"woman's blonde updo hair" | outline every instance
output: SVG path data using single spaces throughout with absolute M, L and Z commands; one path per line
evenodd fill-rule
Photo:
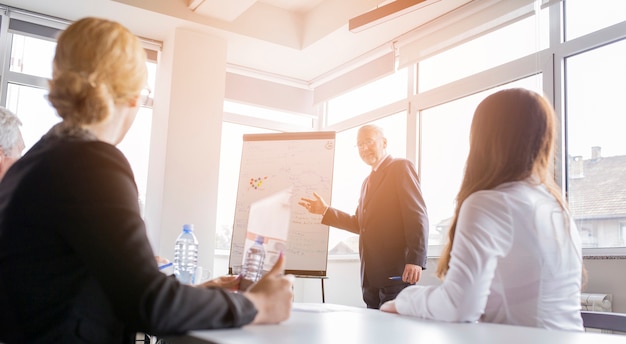
M 145 52 L 138 38 L 123 26 L 116 22 L 98 18 L 88 17 L 75 22 L 59 35 L 53 65 L 53 75 L 49 83 L 48 99 L 59 115 L 64 121 L 77 125 L 89 124 L 101 122 L 109 117 L 115 104 L 122 103 L 137 97 L 146 85 L 147 78 L 146 57 Z

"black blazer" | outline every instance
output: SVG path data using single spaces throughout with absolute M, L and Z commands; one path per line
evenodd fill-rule
M 67 133 L 57 127 L 53 129 L 12 166 L 0 184 L 0 342 L 11 343 L 124 343 L 130 333 L 138 331 L 157 335 L 180 333 L 190 330 L 241 326 L 252 321 L 256 313 L 254 306 L 243 295 L 216 289 L 197 288 L 180 284 L 175 278 L 167 277 L 159 271 L 139 212 L 137 191 L 130 166 L 121 152 L 112 145 L 97 140 L 84 133 Z
M 404 270 L 405 264 L 414 264 L 426 268 L 429 223 L 428 225 L 427 210 L 422 195 L 417 174 L 413 164 L 408 160 L 387 156 L 376 172 L 372 172 L 363 182 L 360 200 L 354 216 L 330 207 L 321 220 L 323 224 L 346 230 L 360 235 L 359 248 L 361 263 L 361 279 L 364 286 L 380 287 L 404 283 L 400 281 L 389 281 L 390 276 L 401 276 Z

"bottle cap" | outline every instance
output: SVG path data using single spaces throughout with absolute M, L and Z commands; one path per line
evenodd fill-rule
M 183 227 L 183 231 L 190 232 L 192 232 L 194 228 L 194 225 L 192 224 L 184 224 Z

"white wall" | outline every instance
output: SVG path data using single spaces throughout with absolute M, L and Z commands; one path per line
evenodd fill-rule
M 226 67 L 226 42 L 221 38 L 179 27 L 164 43 L 164 51 L 161 57 L 159 73 L 165 72 L 170 74 L 159 75 L 155 92 L 154 127 L 151 143 L 151 154 L 146 205 L 146 220 L 155 253 L 172 260 L 174 243 L 184 223 L 193 223 L 200 247 L 199 266 L 212 266 L 215 243 L 215 231 L 221 136 Z

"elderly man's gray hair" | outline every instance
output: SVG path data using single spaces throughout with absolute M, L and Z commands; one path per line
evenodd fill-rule
M 12 112 L 5 108 L 0 107 L 0 147 L 5 155 L 9 153 L 18 142 L 18 140 L 20 133 L 19 126 L 22 124 L 18 117 Z

